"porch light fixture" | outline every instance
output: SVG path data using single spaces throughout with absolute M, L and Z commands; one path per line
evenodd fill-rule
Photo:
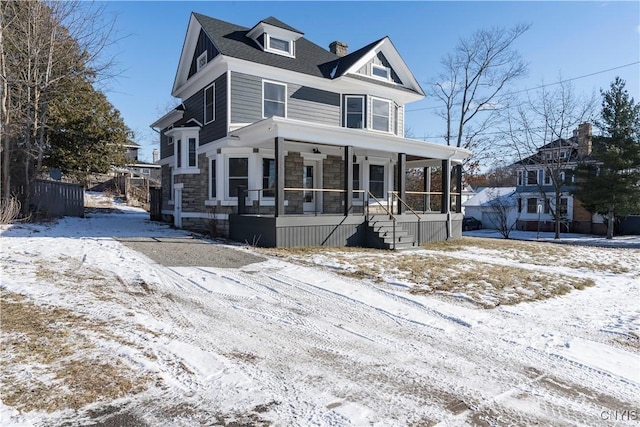
M 315 154 L 321 154 L 321 153 L 318 148 L 313 148 L 312 152 Z

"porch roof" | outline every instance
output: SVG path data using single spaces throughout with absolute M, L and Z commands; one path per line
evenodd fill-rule
M 356 148 L 393 153 L 403 153 L 412 158 L 444 160 L 449 159 L 454 163 L 459 163 L 472 155 L 471 151 L 465 149 L 400 137 L 387 133 L 339 127 L 314 123 L 279 117 L 271 117 L 238 129 L 230 133 L 227 142 L 229 146 L 248 147 L 268 147 L 272 145 L 275 138 L 280 137 L 291 141 L 344 147 L 349 146 Z M 411 162 L 416 166 L 420 163 L 426 163 L 416 159 Z

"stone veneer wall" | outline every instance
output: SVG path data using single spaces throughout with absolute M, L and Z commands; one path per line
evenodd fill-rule
M 343 189 L 344 183 L 344 163 L 341 156 L 330 156 L 323 160 L 323 189 Z M 344 194 L 337 192 L 323 192 L 323 213 L 336 214 L 343 213 L 343 204 Z
M 295 153 L 289 152 L 285 159 L 285 188 L 302 188 L 303 184 L 302 178 L 303 164 L 304 162 L 299 153 Z M 285 198 L 288 202 L 288 206 L 285 206 L 285 214 L 303 214 L 303 196 L 301 191 L 285 191 Z

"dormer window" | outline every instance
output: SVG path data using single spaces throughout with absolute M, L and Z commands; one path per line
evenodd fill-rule
M 247 32 L 247 37 L 252 38 L 263 51 L 293 58 L 295 57 L 295 41 L 302 37 L 303 33 L 271 17 L 261 21 L 255 26 Z
M 293 48 L 294 42 L 273 37 L 266 33 L 266 50 L 270 52 L 284 55 L 293 57 Z
M 375 64 L 372 64 L 371 73 L 372 76 L 378 78 L 386 80 L 390 80 L 390 69 L 386 67 Z
M 207 51 L 205 50 L 197 59 L 196 63 L 197 71 L 200 71 L 207 63 Z

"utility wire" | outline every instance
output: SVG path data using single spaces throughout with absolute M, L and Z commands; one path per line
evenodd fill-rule
M 607 69 L 576 77 L 547 84 L 542 85 L 532 88 L 528 88 L 512 92 L 505 93 L 505 95 L 511 95 L 530 91 L 540 89 L 546 87 L 581 79 L 623 68 L 635 65 L 640 64 L 640 61 L 636 61 L 631 63 Z M 431 107 L 428 107 L 406 110 L 406 112 L 412 112 L 430 110 L 442 108 L 442 106 L 435 106 Z

